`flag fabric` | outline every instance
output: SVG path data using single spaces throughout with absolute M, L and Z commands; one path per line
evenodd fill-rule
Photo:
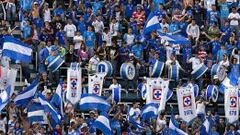
M 172 111 L 171 116 L 169 123 L 170 134 L 173 135 L 188 135 L 188 134 L 179 128 L 179 124 L 177 122 L 174 117 L 173 113 Z
M 27 114 L 28 120 L 31 125 L 32 123 L 37 122 L 42 123 L 46 121 L 45 118 L 44 109 L 43 107 L 40 103 L 34 102 L 29 106 L 28 105 Z
M 160 23 L 158 17 L 155 13 L 156 12 L 151 12 L 149 15 L 144 27 L 143 32 L 145 35 L 155 30 L 157 30 L 161 28 Z
M 110 105 L 106 100 L 101 97 L 94 94 L 82 94 L 81 97 L 80 102 L 78 108 L 79 106 L 79 109 L 84 111 L 87 110 L 91 110 L 95 109 L 103 112 L 108 111 L 111 107 Z
M 101 96 L 103 84 L 103 82 L 105 74 L 103 73 L 95 73 L 97 74 L 88 75 L 88 93 L 91 94 L 95 94 L 99 96 Z
M 11 86 L 11 90 L 10 95 L 12 95 L 14 91 L 15 84 L 17 75 L 17 70 L 13 68 L 9 69 L 9 67 L 5 67 L 1 66 L 1 72 L 0 85 L 0 89 L 4 89 L 3 90 L 7 88 L 9 86 Z
M 229 87 L 234 87 L 238 85 L 238 79 L 239 77 L 235 75 L 235 73 L 234 72 L 230 72 L 220 85 L 219 88 L 218 88 L 221 93 L 224 93 L 224 90 Z
M 157 118 L 158 110 L 158 104 L 153 103 L 149 103 L 149 104 L 144 105 L 141 111 L 142 112 L 141 115 L 142 119 L 148 121 L 150 120 L 150 118 L 156 119 Z
M 63 105 L 62 90 L 63 90 L 62 87 L 62 83 L 60 83 L 57 88 L 51 100 L 51 102 L 55 107 L 60 109 L 61 114 L 63 117 Z
M 3 108 L 4 109 L 5 106 L 10 102 L 11 92 L 11 86 L 9 86 L 1 93 L 0 94 L 0 110 L 1 112 Z
M 28 45 L 15 38 L 11 36 L 5 36 L 4 39 L 3 47 L 2 56 L 6 56 L 14 60 L 21 60 L 19 61 L 24 62 L 28 63 L 31 62 L 32 58 L 31 56 L 32 52 L 32 48 Z
M 110 124 L 110 121 L 108 116 L 106 112 L 102 112 L 95 121 L 94 120 L 93 126 L 100 130 L 101 130 L 104 135 L 113 135 Z
M 185 86 L 187 87 L 185 87 L 181 86 L 181 87 L 177 89 L 178 108 L 179 110 L 180 118 L 181 118 L 188 123 L 189 122 L 194 119 L 197 115 L 196 114 L 196 106 L 194 92 L 192 88 L 192 87 Z
M 112 101 L 116 101 L 114 102 L 117 103 L 121 101 L 121 86 L 118 84 L 114 86 L 112 90 Z
M 233 123 L 237 121 L 239 117 L 239 103 L 238 88 L 236 87 L 229 87 L 225 89 L 224 96 L 224 104 L 225 116 L 228 122 L 229 123 Z
M 25 108 L 28 104 L 34 97 L 38 87 L 39 83 L 39 78 L 36 78 L 27 88 L 22 91 L 15 97 L 14 101 L 17 106 L 21 106 L 21 107 Z
M 140 130 L 144 129 L 144 125 L 141 123 L 139 123 L 133 118 L 137 115 L 135 111 L 132 116 L 131 114 L 130 116 L 130 110 L 128 114 L 128 118 L 129 124 L 130 122 L 133 126 L 134 127 L 139 130 Z
M 72 63 L 69 69 L 68 67 L 67 74 L 67 91 L 66 96 L 67 100 L 71 102 L 73 104 L 77 104 L 75 103 L 79 102 L 82 91 L 82 76 L 81 67 L 80 69 L 78 65 L 73 65 Z
M 155 103 L 159 104 L 159 106 L 158 111 L 160 112 L 164 110 L 165 108 L 166 103 L 167 99 L 167 94 L 169 89 L 168 85 L 169 87 L 169 80 L 164 80 L 161 78 L 147 78 L 147 91 L 146 104 L 151 103 Z
M 206 118 L 203 123 L 200 129 L 200 135 L 206 135 L 210 134 L 211 130 L 210 122 L 209 122 L 208 118 Z
M 166 42 L 166 41 L 172 44 L 178 44 L 185 45 L 190 44 L 190 42 L 187 38 L 180 35 L 172 35 L 164 33 L 158 32 L 158 35 L 161 39 L 162 40 Z
M 46 113 L 50 113 L 51 114 L 51 118 L 53 121 L 51 122 L 56 123 L 58 123 L 56 124 L 60 123 L 61 119 L 61 116 L 50 102 L 48 101 L 47 100 L 40 92 L 38 95 L 38 98 L 40 102 L 44 109 L 45 114 Z
M 137 88 L 143 100 L 147 99 L 146 98 L 147 88 L 147 84 L 145 83 L 140 83 Z

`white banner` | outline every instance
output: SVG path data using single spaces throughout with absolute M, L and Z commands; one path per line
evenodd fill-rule
M 103 73 L 96 73 L 92 75 L 89 74 L 88 77 L 88 93 L 91 94 L 95 94 L 101 96 L 103 84 L 103 82 L 105 74 Z
M 196 114 L 196 106 L 194 92 L 192 88 L 193 87 L 189 87 L 187 86 L 185 87 L 181 87 L 177 89 L 177 94 L 178 104 L 179 114 L 182 119 L 188 123 L 189 122 L 194 119 L 197 115 Z
M 12 95 L 14 91 L 15 84 L 17 75 L 17 69 L 12 69 L 14 68 L 9 69 L 8 67 L 2 67 L 1 65 L 0 74 L 0 89 L 1 91 L 6 89 L 10 84 L 11 88 L 11 92 L 10 95 Z
M 81 93 L 82 93 L 82 77 L 81 68 L 68 68 L 67 73 L 67 91 L 66 96 L 67 100 L 68 100 L 73 104 L 77 104 L 75 103 L 79 102 Z
M 239 117 L 239 104 L 238 100 L 239 100 L 238 94 L 238 90 L 237 87 L 229 87 L 225 89 L 224 96 L 224 102 L 225 116 L 227 120 L 229 123 L 233 123 L 237 121 Z
M 147 78 L 147 87 L 146 100 L 146 104 L 151 103 L 158 103 L 159 105 L 158 111 L 160 112 L 166 109 L 165 108 L 167 98 L 167 94 L 169 87 L 168 89 L 169 82 L 168 80 L 166 81 L 160 78 Z

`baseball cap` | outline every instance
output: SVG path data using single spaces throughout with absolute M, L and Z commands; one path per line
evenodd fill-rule
M 34 5 L 38 5 L 38 1 L 37 3 L 35 0 Z

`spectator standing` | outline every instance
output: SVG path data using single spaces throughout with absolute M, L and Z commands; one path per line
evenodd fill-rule
M 94 55 L 94 49 L 96 46 L 96 36 L 94 32 L 92 30 L 92 26 L 88 26 L 88 30 L 84 32 L 83 39 L 84 37 L 84 42 L 87 48 L 87 49 L 89 52 L 90 57 Z
M 69 23 L 65 25 L 64 30 L 66 32 L 66 36 L 68 40 L 70 43 L 70 44 L 73 43 L 73 38 L 75 34 L 76 30 L 77 32 L 76 26 L 71 22 L 73 21 L 69 19 L 68 22 Z
M 236 7 L 234 7 L 233 6 L 232 11 L 229 15 L 228 18 L 230 21 L 230 25 L 231 29 L 235 32 L 238 38 L 239 38 L 239 32 L 240 34 L 239 30 L 239 26 L 240 16 L 238 12 L 237 11 Z
M 194 19 L 192 21 L 187 27 L 186 31 L 188 35 L 188 38 L 193 42 L 191 43 L 196 44 L 198 42 L 200 34 L 199 26 L 197 25 Z

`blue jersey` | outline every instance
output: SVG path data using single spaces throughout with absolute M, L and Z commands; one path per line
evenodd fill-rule
M 27 11 L 27 12 L 31 10 L 32 2 L 32 0 L 21 0 L 20 3 L 23 10 L 23 11 Z
M 219 3 L 220 9 L 220 16 L 223 18 L 227 18 L 229 14 L 229 8 L 227 2 L 223 2 L 225 3 Z
M 192 56 L 192 48 L 190 47 L 184 47 L 183 49 L 182 62 L 185 63 L 186 63 L 187 59 L 191 58 Z
M 83 22 L 79 21 L 77 27 L 81 34 L 83 35 L 86 30 L 86 26 L 85 22 Z
M 220 49 L 221 49 L 221 45 L 219 41 L 215 41 L 213 42 L 212 43 L 212 52 L 213 60 L 216 60 L 217 58 L 217 54 Z
M 96 38 L 95 34 L 93 32 L 87 31 L 85 32 L 84 33 L 83 38 L 84 36 L 85 43 L 87 47 L 94 47 L 94 41 Z
M 125 8 L 125 15 L 128 19 L 129 18 L 131 17 L 134 10 L 134 8 L 133 4 L 127 4 Z
M 138 58 L 142 58 L 143 49 L 142 45 L 136 46 L 138 45 L 133 45 L 135 46 L 132 46 L 131 50 L 134 55 Z
M 172 22 L 169 26 L 169 32 L 171 33 L 176 31 L 179 30 L 179 24 L 176 22 Z
M 58 39 L 58 41 L 60 45 L 64 45 L 65 43 L 65 39 L 64 41 L 65 37 L 65 33 L 62 31 L 63 32 L 58 31 L 56 34 L 56 36 Z
M 102 8 L 102 2 L 100 1 L 96 2 L 94 2 L 92 7 L 94 15 L 96 15 L 97 14 L 97 10 Z
M 220 17 L 219 12 L 217 11 L 208 11 L 207 18 L 208 18 L 208 22 L 211 26 L 214 22 L 218 22 L 218 20 Z
M 31 27 L 30 26 L 26 26 L 22 28 L 22 38 L 29 38 L 31 35 Z

